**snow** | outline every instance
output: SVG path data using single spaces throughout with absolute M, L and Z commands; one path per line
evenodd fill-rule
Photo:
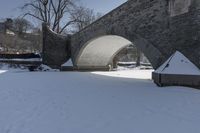
M 24 61 L 25 63 L 25 61 L 29 62 L 34 61 L 42 61 L 42 59 L 40 58 L 33 58 L 25 59 L 21 59 L 15 58 L 17 59 L 12 59 L 0 58 L 0 61 Z
M 136 67 L 135 65 L 132 65 L 128 66 L 117 66 L 117 68 L 113 69 L 117 71 L 128 70 L 152 70 L 153 69 L 152 66 L 142 66 Z
M 38 71 L 43 71 L 54 72 L 58 71 L 56 72 L 60 71 L 57 69 L 53 69 L 50 67 L 46 65 L 42 64 L 35 70 Z
M 4 63 L 0 63 L 0 74 L 1 72 L 1 71 L 6 72 L 27 72 L 31 70 L 27 69 L 29 68 L 22 65 L 17 65 Z M 37 66 L 39 67 L 34 70 L 37 71 L 43 71 L 48 72 L 46 71 L 51 72 L 57 72 L 61 70 L 56 69 L 52 69 L 52 68 L 46 65 L 42 64 L 39 66 Z
M 29 71 L 26 66 L 25 68 L 23 65 L 17 65 L 4 63 L 0 63 L 0 74 L 1 72 L 1 71 L 6 72 L 25 72 Z
M 200 70 L 186 57 L 181 53 L 178 51 L 176 51 L 166 62 L 155 71 L 156 73 L 169 74 L 176 74 L 193 75 L 200 75 Z
M 113 77 L 129 78 L 144 79 L 151 79 L 151 72 L 152 74 L 153 70 L 148 70 L 132 69 L 133 70 L 123 69 L 125 70 L 122 69 L 119 71 L 103 72 L 93 72 L 91 73 L 101 75 Z
M 16 70 L 11 72 L 9 70 L 0 72 L 0 133 L 200 133 L 200 128 L 199 124 L 200 120 L 200 91 L 191 88 L 179 87 L 174 87 L 158 88 L 150 79 L 151 70 L 141 71 L 137 70 L 113 72 L 108 73 L 102 72 L 25 72 Z
M 133 65 L 137 63 L 135 62 L 118 62 L 118 64 L 129 65 L 129 64 L 133 64 Z
M 63 67 L 66 66 L 73 66 L 72 60 L 70 58 L 67 62 L 62 65 Z
M 119 63 L 118 61 L 118 64 L 123 65 L 136 65 L 136 62 L 131 62 L 127 61 L 129 62 L 124 62 L 120 61 Z M 150 63 L 140 62 L 141 65 L 151 66 L 151 64 Z

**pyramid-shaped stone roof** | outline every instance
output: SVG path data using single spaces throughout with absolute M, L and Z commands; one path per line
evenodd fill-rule
M 176 51 L 168 60 L 155 71 L 155 73 L 168 74 L 174 74 L 191 75 L 200 75 L 200 71 L 199 68 L 198 68 L 186 57 L 180 52 L 178 51 Z

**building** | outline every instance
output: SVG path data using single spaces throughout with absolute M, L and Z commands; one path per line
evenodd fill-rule
M 5 23 L 4 22 L 0 22 L 0 33 L 4 33 L 5 31 Z

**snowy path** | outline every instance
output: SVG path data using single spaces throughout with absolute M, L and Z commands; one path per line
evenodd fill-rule
M 134 78 L 134 71 L 125 71 L 123 72 L 99 73 L 100 72 L 90 73 L 72 73 L 68 72 L 64 73 L 56 72 L 48 72 L 44 73 L 40 72 L 36 73 L 22 72 L 8 72 L 0 74 L 0 133 L 199 133 L 200 131 L 200 91 L 195 89 L 180 87 L 173 87 L 159 88 L 154 85 L 150 79 L 135 79 L 128 77 L 128 73 Z M 150 75 L 150 71 L 141 72 L 144 74 Z M 138 70 L 136 73 L 140 75 Z

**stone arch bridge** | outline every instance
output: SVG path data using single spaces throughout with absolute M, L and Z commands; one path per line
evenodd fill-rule
M 145 54 L 154 68 L 158 68 L 171 54 L 177 50 L 181 52 L 200 68 L 200 0 L 128 0 L 128 1 L 96 21 L 83 29 L 79 32 L 71 36 L 66 37 L 64 36 L 58 35 L 49 30 L 47 26 L 43 25 L 43 61 L 44 63 L 53 67 L 58 67 L 70 58 L 72 58 L 75 69 L 107 69 L 112 62 L 113 57 L 123 48 L 132 43 Z

